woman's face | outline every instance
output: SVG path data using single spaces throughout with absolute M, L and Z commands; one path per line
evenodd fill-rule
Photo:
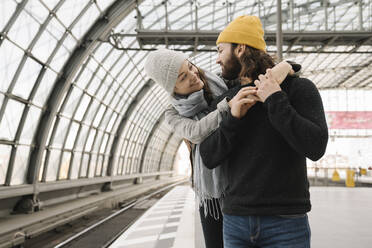
M 185 60 L 180 68 L 178 76 L 174 90 L 174 92 L 180 95 L 188 95 L 194 92 L 201 90 L 204 86 L 204 84 L 200 77 L 199 73 L 197 68 L 187 60 Z

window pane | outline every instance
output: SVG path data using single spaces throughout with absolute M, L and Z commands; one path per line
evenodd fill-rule
M 51 10 L 55 8 L 53 7 L 57 6 L 55 5 L 61 1 L 59 0 L 50 0 L 46 1 L 44 0 L 40 0 L 38 1 L 43 1 L 43 4 L 44 2 L 46 6 L 47 5 L 50 10 L 51 8 Z
M 85 112 L 86 112 L 88 106 L 90 101 L 90 97 L 88 95 L 84 94 L 82 99 L 78 107 L 77 111 L 75 115 L 75 119 L 79 121 L 81 121 Z
M 83 160 L 81 166 L 80 177 L 87 177 L 87 170 L 89 159 L 89 155 L 87 154 L 83 154 Z
M 14 140 L 15 136 L 22 114 L 24 108 L 24 104 L 21 103 L 13 100 L 9 99 L 8 103 L 6 107 L 5 112 L 0 124 L 0 138 L 3 138 L 9 140 Z
M 53 58 L 50 64 L 50 67 L 56 71 L 60 71 L 62 67 L 63 66 L 70 55 L 70 52 L 63 46 L 59 48 L 56 54 Z
M 98 126 L 101 121 L 103 115 L 106 109 L 107 108 L 103 105 L 101 105 L 94 121 L 93 124 L 94 127 L 98 127 Z
M 115 96 L 115 92 L 111 89 L 109 89 L 107 94 L 103 101 L 106 105 L 112 104 L 114 96 Z M 110 105 L 113 107 L 116 105 Z
M 94 144 L 93 151 L 98 153 L 99 151 L 99 146 L 102 140 L 102 138 L 104 133 L 102 131 L 98 131 L 98 132 L 95 138 Z
M 90 160 L 90 165 L 89 163 L 90 168 L 89 169 L 89 173 L 88 177 L 90 178 L 94 177 L 95 172 L 96 168 L 97 159 L 97 155 L 93 154 L 92 153 Z
M 40 26 L 31 16 L 22 11 L 16 21 L 12 26 L 8 34 L 8 37 L 23 48 L 23 49 L 27 49 L 30 43 L 35 36 Z
M 28 99 L 31 91 L 39 74 L 41 69 L 41 65 L 37 63 L 32 59 L 28 58 L 25 63 L 13 90 L 13 94 L 21 97 L 25 99 Z
M 61 7 L 57 12 L 57 15 L 58 17 L 62 22 L 65 26 L 69 27 L 70 25 L 76 18 L 81 12 L 85 6 L 87 4 L 88 0 L 82 0 L 78 1 L 64 1 L 64 3 Z
M 102 167 L 103 160 L 104 156 L 100 155 L 98 157 L 97 167 L 96 165 L 95 175 L 96 177 L 101 175 Z
M 61 117 L 59 122 L 58 124 L 57 131 L 54 138 L 52 145 L 53 147 L 57 147 L 61 148 L 69 130 L 68 129 L 69 120 L 65 118 Z
M 76 150 L 80 150 L 80 151 L 82 150 L 88 135 L 89 127 L 85 125 L 82 125 L 81 129 L 80 130 L 79 138 L 77 143 Z
M 50 152 L 49 160 L 47 165 L 47 170 L 46 181 L 55 181 L 57 177 L 58 168 L 60 160 L 61 150 L 51 149 Z
M 102 100 L 108 89 L 107 85 L 102 81 L 100 81 L 99 84 L 100 87 L 96 94 L 95 93 L 96 98 Z
M 81 75 L 77 74 L 79 75 L 79 78 L 75 80 L 76 85 L 80 87 L 81 89 L 85 89 L 86 86 L 89 82 L 92 76 L 93 75 L 91 71 L 85 67 L 82 67 L 81 70 L 83 70 Z
M 57 39 L 48 31 L 44 31 L 39 39 L 33 48 L 32 53 L 33 55 L 39 59 L 44 63 L 46 63 L 51 53 L 55 48 L 57 44 Z
M 89 138 L 88 139 L 85 147 L 85 151 L 91 151 L 94 139 L 96 132 L 96 130 L 95 129 L 91 129 L 89 134 Z
M 97 77 L 95 76 L 90 83 L 90 84 L 87 91 L 88 91 L 89 94 L 94 95 L 95 95 L 97 90 L 101 83 L 101 80 Z
M 43 77 L 35 95 L 33 102 L 39 105 L 40 106 L 44 106 L 45 103 L 48 98 L 51 91 L 54 85 L 57 75 L 57 74 L 49 69 L 47 69 Z
M 64 152 L 63 155 L 62 159 L 61 166 L 59 174 L 59 179 L 67 179 L 68 172 L 70 164 L 71 153 L 69 152 Z
M 5 182 L 8 165 L 11 151 L 11 146 L 4 145 L 0 145 L 0 185 L 3 185 Z
M 86 32 L 91 26 L 100 14 L 96 6 L 97 5 L 91 5 L 91 6 L 74 27 L 73 27 L 72 32 L 79 40 Z
M 97 1 L 97 5 L 102 9 L 100 10 L 105 10 L 107 6 L 108 7 L 114 0 L 100 0 L 102 1 Z
M 104 149 L 106 149 L 106 154 L 109 150 L 110 151 L 111 148 L 115 137 L 114 135 L 111 135 L 107 144 Z
M 72 149 L 76 138 L 77 137 L 77 133 L 79 128 L 79 125 L 77 123 L 73 122 L 70 127 L 69 132 L 68 130 L 68 135 L 65 146 L 66 149 Z
M 41 36 L 36 43 L 32 51 L 33 55 L 40 59 L 44 62 L 46 62 L 49 57 L 56 46 L 58 41 L 60 40 L 65 32 L 65 28 L 54 18 L 52 18 L 48 24 L 45 31 L 43 32 Z
M 43 6 L 39 1 L 28 1 L 25 7 L 25 11 L 26 9 L 28 13 L 31 13 L 32 17 L 34 17 L 39 23 L 43 23 L 49 14 L 49 13 L 48 9 Z
M 0 89 L 3 93 L 7 91 L 12 79 L 24 54 L 24 52 L 17 47 L 15 46 L 7 40 L 4 40 L 4 41 L 0 47 L 0 78 L 1 82 L 0 85 Z
M 74 155 L 72 163 L 71 172 L 71 179 L 77 179 L 78 177 L 78 173 L 80 166 L 81 162 L 81 158 L 82 154 L 81 152 L 75 152 Z
M 17 148 L 16 157 L 14 163 L 13 173 L 12 174 L 11 185 L 18 185 L 26 183 L 26 176 L 28 163 L 28 159 L 30 151 L 30 147 L 28 146 L 18 146 Z
M 64 114 L 71 117 L 76 108 L 83 93 L 81 90 L 75 87 L 72 90 L 71 95 L 70 93 L 69 97 L 67 101 L 68 101 L 65 105 L 64 110 Z
M 1 0 L 0 3 L 0 30 L 4 30 L 3 29 L 11 17 L 16 8 L 16 2 L 15 4 L 14 0 Z
M 86 116 L 85 121 L 86 123 L 90 123 L 92 122 L 95 115 L 97 111 L 100 104 L 97 100 L 93 99 L 92 103 L 90 104 L 89 105 L 89 109 L 87 109 L 88 112 Z
M 104 114 L 103 119 L 100 126 L 101 128 L 106 129 L 106 127 L 108 123 L 109 122 L 112 115 L 112 110 L 108 108 Z
M 113 113 L 113 114 L 110 119 L 110 122 L 109 123 L 106 131 L 111 132 L 112 130 L 113 125 L 115 122 L 118 116 L 116 113 Z
M 105 152 L 106 145 L 108 140 L 109 135 L 107 134 L 105 134 L 103 138 L 103 140 L 101 144 L 100 145 L 100 151 L 98 152 L 103 153 Z
M 109 158 L 108 156 L 105 156 L 104 162 L 102 170 L 102 175 L 100 176 L 106 176 L 107 172 L 107 169 Z
M 23 143 L 27 144 L 31 144 L 34 134 L 36 131 L 36 130 L 41 113 L 41 109 L 31 106 L 28 113 L 22 132 L 20 139 L 20 142 Z

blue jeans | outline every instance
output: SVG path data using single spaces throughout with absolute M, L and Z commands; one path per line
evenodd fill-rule
M 224 214 L 223 229 L 224 247 L 227 248 L 310 248 L 310 239 L 311 233 L 307 215 L 279 216 L 237 216 Z

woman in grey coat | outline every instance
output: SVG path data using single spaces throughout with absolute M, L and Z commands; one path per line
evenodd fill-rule
M 201 220 L 206 246 L 208 248 L 214 248 L 223 247 L 222 228 L 222 215 L 218 199 L 223 197 L 225 189 L 228 183 L 225 177 L 224 167 L 220 166 L 212 170 L 207 169 L 203 164 L 199 151 L 199 144 L 214 131 L 218 128 L 219 124 L 222 119 L 222 115 L 230 111 L 230 106 L 226 99 L 222 100 L 217 106 L 217 110 L 209 113 L 207 108 L 213 99 L 228 90 L 228 85 L 233 86 L 237 83 L 244 83 L 239 80 L 232 82 L 226 82 L 215 74 L 202 70 L 190 62 L 186 54 L 168 49 L 161 49 L 150 52 L 145 63 L 145 70 L 148 76 L 165 89 L 170 95 L 170 105 L 165 112 L 165 121 L 176 134 L 193 144 L 191 151 L 191 162 L 193 166 L 193 174 L 194 190 L 198 200 Z M 278 83 L 283 82 L 288 73 L 293 73 L 291 65 L 284 61 L 272 68 L 272 72 Z M 247 102 L 253 102 L 257 100 L 247 93 Z

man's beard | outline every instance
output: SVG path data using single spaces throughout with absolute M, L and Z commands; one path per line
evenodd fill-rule
M 229 60 L 224 64 L 223 63 L 222 77 L 228 80 L 232 80 L 238 78 L 239 74 L 241 71 L 242 67 L 237 57 L 234 53 L 231 53 L 231 56 Z

